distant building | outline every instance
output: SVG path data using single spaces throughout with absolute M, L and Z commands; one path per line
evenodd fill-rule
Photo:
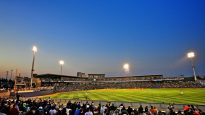
M 28 77 L 21 77 L 17 76 L 16 79 L 16 86 L 19 88 L 23 88 L 31 86 L 30 85 L 30 81 L 32 80 Z
M 81 72 L 77 72 L 77 77 L 86 77 L 86 74 Z
M 99 79 L 105 78 L 105 74 L 88 74 L 88 78 Z

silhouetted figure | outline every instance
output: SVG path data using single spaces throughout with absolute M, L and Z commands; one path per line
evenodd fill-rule
M 141 104 L 140 107 L 138 109 L 139 114 L 142 114 L 143 112 L 143 108 Z
M 128 114 L 131 115 L 132 110 L 133 109 L 129 106 L 127 110 Z

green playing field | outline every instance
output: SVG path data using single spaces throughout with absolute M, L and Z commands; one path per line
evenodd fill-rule
M 55 99 L 74 99 L 87 100 L 85 99 L 91 100 L 95 100 L 112 101 L 136 102 L 155 103 L 166 103 L 185 104 L 192 104 L 205 105 L 205 88 L 161 88 L 157 89 L 102 89 L 94 90 L 82 91 L 78 91 L 68 92 L 58 93 L 51 95 L 45 96 L 45 98 L 49 98 L 48 97 Z

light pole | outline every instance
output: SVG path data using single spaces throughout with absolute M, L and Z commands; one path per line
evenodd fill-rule
M 13 70 L 11 70 L 11 75 L 10 79 L 12 79 L 13 75 Z
M 64 61 L 62 60 L 59 61 L 61 73 L 62 76 L 62 68 L 64 64 Z
M 191 59 L 192 66 L 194 78 L 195 82 L 197 80 L 196 75 L 194 62 L 195 54 L 195 52 L 188 52 L 187 55 L 188 58 Z
M 37 47 L 35 46 L 34 45 L 32 49 L 33 55 L 32 67 L 31 72 L 31 82 L 30 86 L 32 89 L 32 81 L 34 69 L 35 57 L 35 55 L 37 51 Z
M 6 79 L 8 80 L 9 71 L 6 71 Z
M 12 76 L 13 70 L 11 70 L 11 75 L 10 80 L 12 80 L 13 74 Z M 10 89 L 12 85 L 8 84 L 10 85 Z

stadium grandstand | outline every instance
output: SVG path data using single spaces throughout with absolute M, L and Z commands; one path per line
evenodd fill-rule
M 205 87 L 204 79 L 199 77 L 198 76 L 198 81 L 195 82 L 191 76 L 190 78 L 184 77 L 163 77 L 163 75 L 153 75 L 135 76 L 131 76 L 111 77 L 105 77 L 105 74 L 91 74 L 85 75 L 87 74 L 79 72 L 78 71 L 77 76 L 72 76 L 53 74 L 41 74 L 39 75 L 35 74 L 33 78 L 33 88 L 38 89 L 40 89 L 48 87 L 52 87 L 55 91 L 53 92 L 64 91 L 85 90 L 96 89 L 117 88 L 201 88 Z M 30 87 L 30 78 L 26 77 L 16 77 L 15 83 L 10 80 L 7 82 L 2 82 L 6 80 L 2 80 L 1 87 L 2 88 L 8 88 L 12 89 L 14 86 L 19 90 Z M 6 83 L 10 83 L 7 86 Z
M 109 88 L 113 87 L 122 88 L 154 88 L 152 87 L 165 88 L 169 87 L 177 88 L 181 88 L 192 87 L 199 88 L 203 87 L 203 83 L 199 82 L 194 82 L 193 79 L 184 78 L 180 77 L 172 77 L 166 78 L 168 77 L 163 77 L 163 75 L 154 75 L 136 76 L 132 76 L 112 77 L 105 77 L 105 74 L 88 74 L 88 76 L 78 76 L 70 76 L 51 74 L 42 74 L 40 75 L 35 75 L 33 79 L 35 85 L 33 85 L 38 87 L 51 86 L 59 87 L 64 86 L 64 87 L 71 86 L 85 86 L 81 88 L 85 88 L 92 87 L 96 88 Z M 79 89 L 77 88 L 73 88 L 77 90 Z M 68 88 L 72 88 L 74 87 L 70 87 Z M 79 75 L 79 73 L 76 74 Z

